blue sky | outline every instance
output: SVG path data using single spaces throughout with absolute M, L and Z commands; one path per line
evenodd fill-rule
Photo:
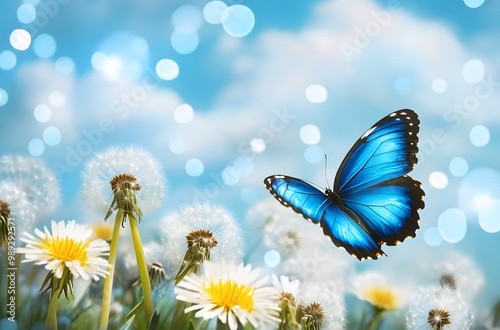
M 492 289 L 483 296 L 489 302 L 500 297 L 500 286 L 492 280 L 499 267 L 490 263 L 498 247 L 498 233 L 489 233 L 477 222 L 500 210 L 498 145 L 500 130 L 498 110 L 500 79 L 498 36 L 500 25 L 496 16 L 500 3 L 488 0 L 475 9 L 463 2 L 342 0 L 302 1 L 229 1 L 227 5 L 244 5 L 254 13 L 255 25 L 248 35 L 233 38 L 220 24 L 209 24 L 201 13 L 208 1 L 138 1 L 31 0 L 38 16 L 33 23 L 21 23 L 17 16 L 20 0 L 3 3 L 0 15 L 0 87 L 8 94 L 8 101 L 0 107 L 0 153 L 29 154 L 29 142 L 44 145 L 43 153 L 34 152 L 58 171 L 64 199 L 54 218 L 88 220 L 99 216 L 88 211 L 79 193 L 83 164 L 93 153 L 112 145 L 138 145 L 151 152 L 162 164 L 169 183 L 169 196 L 163 209 L 151 218 L 160 219 L 165 213 L 203 193 L 205 200 L 223 205 L 231 211 L 246 228 L 250 241 L 257 233 L 244 222 L 246 212 L 257 203 L 272 198 L 262 184 L 264 176 L 281 173 L 301 177 L 325 187 L 323 152 L 328 155 L 328 180 L 333 181 L 335 170 L 350 147 L 362 133 L 379 119 L 397 108 L 412 108 L 419 113 L 421 123 L 419 163 L 411 175 L 422 181 L 426 195 L 426 205 L 417 237 L 396 248 L 388 248 L 389 257 L 379 263 L 381 268 L 398 269 L 402 255 L 419 261 L 427 255 L 456 251 L 475 259 L 485 272 Z M 184 4 L 193 14 L 179 24 L 197 28 L 198 46 L 186 55 L 175 50 L 170 41 L 174 28 L 171 16 Z M 466 218 L 466 225 L 456 225 L 449 235 L 459 236 L 458 243 L 446 237 L 448 228 L 437 224 L 451 208 Z M 15 49 L 9 40 L 14 29 L 25 29 L 31 33 L 32 43 L 25 51 Z M 161 59 L 173 60 L 178 66 L 178 75 L 172 80 L 161 80 L 155 68 Z M 322 137 L 307 145 L 301 137 L 300 131 L 306 124 Z M 195 177 L 186 173 L 186 164 L 193 158 L 204 164 L 203 172 Z M 34 115 L 34 108 L 45 103 L 51 110 L 50 118 L 40 122 Z M 305 92 L 311 84 L 328 96 L 313 103 Z M 177 108 L 186 103 L 193 109 L 194 118 L 179 122 L 175 115 L 186 114 Z M 92 60 L 96 53 L 107 56 L 106 69 L 98 69 Z M 49 46 L 39 39 L 39 51 L 35 51 L 36 38 L 43 35 Z M 60 132 L 60 139 L 49 136 L 50 130 Z M 101 127 L 104 122 L 111 125 L 106 132 Z M 55 52 L 50 50 L 50 41 L 55 41 Z M 144 227 L 154 229 L 154 220 Z M 15 66 L 7 60 L 16 57 Z M 237 171 L 236 177 L 224 176 Z M 375 267 L 371 262 L 361 267 Z

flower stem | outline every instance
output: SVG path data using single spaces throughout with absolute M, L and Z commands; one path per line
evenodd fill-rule
M 139 272 L 143 294 L 145 315 L 148 326 L 154 314 L 154 307 L 152 294 L 148 270 L 143 248 L 136 219 L 133 215 L 129 214 L 129 219 L 131 231 Z
M 49 305 L 47 317 L 46 322 L 47 328 L 53 330 L 57 330 L 58 328 L 57 317 L 57 309 L 59 304 L 59 300 L 63 287 L 63 286 L 62 282 L 58 282 L 58 287 L 52 293 Z
M 377 330 L 379 327 L 380 323 L 382 319 L 385 314 L 385 310 L 383 309 L 378 308 L 374 307 L 373 315 L 372 316 L 366 327 L 366 329 L 371 330 Z
M 118 243 L 119 233 L 123 219 L 124 213 L 122 209 L 118 209 L 115 220 L 108 261 L 110 265 L 109 273 L 106 277 L 104 281 L 103 295 L 101 313 L 99 330 L 105 330 L 108 328 L 109 316 L 111 304 L 113 283 L 116 260 L 118 249 Z

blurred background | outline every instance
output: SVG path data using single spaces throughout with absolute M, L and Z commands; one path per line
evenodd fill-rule
M 62 202 L 55 213 L 37 228 L 54 220 L 98 221 L 104 215 L 91 212 L 81 197 L 81 176 L 85 164 L 94 154 L 111 146 L 139 145 L 159 160 L 168 180 L 168 198 L 160 211 L 145 216 L 141 229 L 145 239 L 156 240 L 162 219 L 181 205 L 196 202 L 207 202 L 225 206 L 235 217 L 245 231 L 245 244 L 252 248 L 262 232 L 246 219 L 258 203 L 277 203 L 264 187 L 263 178 L 273 174 L 288 174 L 326 187 L 324 154 L 328 156 L 326 175 L 332 185 L 337 167 L 353 143 L 374 123 L 395 109 L 413 108 L 420 116 L 419 162 L 411 175 L 422 182 L 426 195 L 417 237 L 397 246 L 383 249 L 389 256 L 376 261 L 351 261 L 358 270 L 372 269 L 391 273 L 402 280 L 416 281 L 413 269 L 420 264 L 438 262 L 449 255 L 473 259 L 485 279 L 474 305 L 481 315 L 487 315 L 500 296 L 499 232 L 500 228 L 500 175 L 498 151 L 500 136 L 500 66 L 499 62 L 500 2 L 489 0 L 468 0 L 448 2 L 397 0 L 224 1 L 176 0 L 29 0 L 2 2 L 0 16 L 0 154 L 18 154 L 41 158 L 56 172 L 61 186 Z M 251 257 L 253 265 L 265 265 L 266 248 Z M 290 218 L 301 218 L 288 209 Z M 344 250 L 331 251 L 343 257 Z

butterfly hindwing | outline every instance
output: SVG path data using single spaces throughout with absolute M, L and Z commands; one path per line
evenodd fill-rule
M 284 205 L 290 207 L 295 211 L 314 223 L 319 223 L 322 228 L 325 235 L 329 236 L 336 246 L 345 248 L 347 252 L 355 256 L 360 259 L 364 259 L 370 257 L 375 259 L 384 254 L 379 245 L 352 217 L 357 217 L 346 208 L 342 208 L 337 205 L 324 193 L 307 183 L 299 179 L 287 176 L 279 175 L 267 177 L 264 181 L 269 191 Z
M 377 242 L 389 245 L 395 245 L 402 241 L 408 237 L 415 237 L 416 232 L 419 227 L 419 219 L 418 210 L 424 208 L 424 203 L 422 198 L 424 194 L 420 183 L 408 176 L 402 176 L 364 189 L 342 200 L 344 204 L 361 218 L 363 222 L 368 228 L 372 236 Z

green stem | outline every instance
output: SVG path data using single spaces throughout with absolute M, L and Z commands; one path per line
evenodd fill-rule
M 59 302 L 59 300 L 63 287 L 62 282 L 58 282 L 58 286 L 54 292 L 52 292 L 51 300 L 50 300 L 47 317 L 46 322 L 47 328 L 52 330 L 56 330 L 58 329 L 57 318 L 57 310 Z
M 366 327 L 367 330 L 377 330 L 379 327 L 380 323 L 382 319 L 385 314 L 383 309 L 378 308 L 374 307 L 374 311 L 372 317 L 368 323 Z
M 146 319 L 148 326 L 154 314 L 154 307 L 152 294 L 148 270 L 143 248 L 136 219 L 133 215 L 129 214 L 129 219 L 131 231 L 139 272 L 143 294 L 144 302 L 144 307 Z
M 105 330 L 108 328 L 109 316 L 111 304 L 113 283 L 116 260 L 118 249 L 118 244 L 119 234 L 124 213 L 122 209 L 118 209 L 115 220 L 108 261 L 110 265 L 109 273 L 106 277 L 104 281 L 103 295 L 101 313 L 99 330 Z

